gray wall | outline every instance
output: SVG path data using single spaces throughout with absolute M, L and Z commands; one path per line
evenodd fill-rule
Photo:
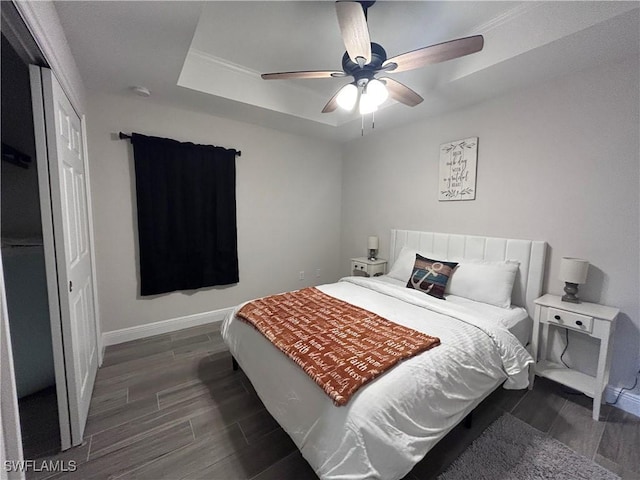
M 629 59 L 557 79 L 524 91 L 516 92 L 431 120 L 355 140 L 345 146 L 343 173 L 342 270 L 346 275 L 349 256 L 364 254 L 367 235 L 380 235 L 382 258 L 388 255 L 389 229 L 396 228 L 542 240 L 550 245 L 544 289 L 552 293 L 562 293 L 563 283 L 558 279 L 560 258 L 564 256 L 582 257 L 591 261 L 588 283 L 581 288 L 582 298 L 621 308 L 614 345 L 612 384 L 632 381 L 640 360 L 639 277 L 639 91 L 638 58 Z M 472 136 L 479 136 L 477 187 L 476 201 L 439 202 L 437 198 L 439 144 Z M 585 372 L 593 372 L 593 344 L 574 334 L 568 357 Z
M 254 297 L 337 280 L 340 274 L 341 156 L 339 147 L 331 143 L 283 133 L 265 128 L 158 104 L 149 99 L 91 93 L 88 104 L 88 140 L 96 247 L 96 258 L 102 331 L 106 332 L 233 306 Z M 139 292 L 132 147 L 129 142 L 114 139 L 113 134 L 119 131 L 135 132 L 193 142 L 218 145 L 243 151 L 237 162 L 237 207 L 240 283 L 235 286 L 141 298 Z M 299 271 L 305 271 L 305 280 L 299 281 Z M 316 269 L 320 269 L 320 277 L 316 277 Z

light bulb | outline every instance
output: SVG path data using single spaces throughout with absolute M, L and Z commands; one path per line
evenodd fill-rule
M 376 104 L 375 100 L 371 94 L 364 92 L 360 98 L 359 109 L 359 113 L 362 115 L 374 112 L 378 109 L 378 105 Z
M 339 106 L 344 109 L 349 111 L 353 109 L 356 103 L 357 98 L 358 94 L 358 88 L 353 84 L 346 84 L 340 91 L 337 96 L 336 100 Z
M 367 83 L 366 88 L 366 93 L 371 96 L 376 105 L 381 105 L 388 97 L 388 92 L 386 87 L 381 81 L 376 79 L 372 79 Z

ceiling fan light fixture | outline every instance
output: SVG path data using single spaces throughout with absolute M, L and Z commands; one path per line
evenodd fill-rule
M 358 103 L 358 111 L 363 117 L 364 128 L 364 114 L 373 113 L 389 98 L 410 107 L 415 107 L 425 100 L 419 94 L 400 82 L 385 76 L 378 80 L 376 76 L 383 73 L 400 73 L 462 57 L 481 51 L 484 45 L 483 35 L 475 35 L 448 41 L 416 49 L 388 58 L 385 49 L 379 44 L 371 41 L 368 28 L 367 11 L 376 0 L 337 0 L 335 5 L 341 36 L 346 50 L 342 57 L 342 71 L 301 71 L 269 73 L 260 75 L 264 80 L 279 79 L 304 79 L 353 77 L 354 81 L 338 90 L 323 107 L 322 113 L 334 112 L 339 107 L 347 111 L 353 111 Z
M 372 101 L 378 106 L 382 104 L 388 98 L 389 94 L 386 87 L 383 82 L 377 79 L 372 79 L 367 83 L 366 87 L 366 91 L 367 95 L 371 96 Z
M 359 114 L 363 115 L 374 112 L 378 109 L 378 105 L 376 102 L 374 96 L 364 91 L 360 97 L 359 108 Z
M 358 88 L 353 84 L 351 83 L 346 85 L 341 89 L 336 98 L 338 105 L 342 108 L 350 112 L 354 107 L 356 103 L 358 95 Z

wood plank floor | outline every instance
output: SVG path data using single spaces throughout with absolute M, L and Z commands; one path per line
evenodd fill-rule
M 103 366 L 98 373 L 83 445 L 47 458 L 51 460 L 76 460 L 78 467 L 75 472 L 54 475 L 30 472 L 26 478 L 113 479 L 198 479 L 221 480 L 249 479 L 260 480 L 300 480 L 317 478 L 289 438 L 267 412 L 244 374 L 231 369 L 231 358 L 220 336 L 217 323 L 107 348 Z M 602 422 L 591 421 L 591 399 L 565 392 L 560 385 L 538 378 L 532 391 L 507 391 L 499 388 L 475 410 L 473 426 L 469 429 L 459 426 L 446 437 L 407 475 L 406 480 L 422 480 L 436 477 L 494 420 L 507 411 L 627 479 L 640 479 L 640 418 L 608 406 L 603 407 Z

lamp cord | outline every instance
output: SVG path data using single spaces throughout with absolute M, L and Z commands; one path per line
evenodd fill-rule
M 568 368 L 572 368 L 563 360 L 563 357 L 565 354 L 568 348 L 569 344 L 569 340 L 568 329 L 565 329 L 566 344 L 564 349 L 561 354 L 560 359 L 563 364 Z
M 622 394 L 625 390 L 630 391 L 634 390 L 638 384 L 638 377 L 640 374 L 639 370 L 636 375 L 635 380 L 633 386 L 629 387 L 622 387 L 618 393 L 614 401 L 612 402 L 606 402 L 606 404 L 611 406 L 616 405 Z M 568 329 L 565 329 L 565 333 L 566 343 L 565 347 L 560 357 L 561 362 L 568 368 L 570 368 L 564 360 L 563 357 L 567 350 L 569 345 Z
M 639 370 L 636 375 L 634 383 L 632 387 L 622 387 L 618 393 L 614 402 L 608 402 L 605 404 L 610 405 L 616 405 L 622 393 L 626 390 L 630 391 L 635 389 L 638 383 L 638 376 L 640 372 Z

